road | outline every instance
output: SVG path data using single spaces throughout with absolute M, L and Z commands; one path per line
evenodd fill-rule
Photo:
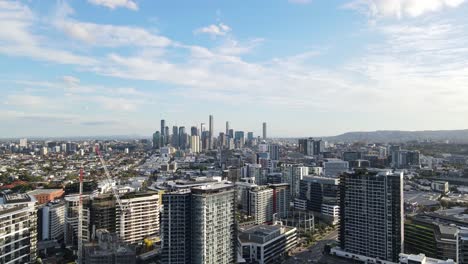
M 310 263 L 318 263 L 315 261 L 317 261 L 322 258 L 325 245 L 337 241 L 338 235 L 338 230 L 334 230 L 328 234 L 323 238 L 315 244 L 304 251 L 288 258 L 284 263 L 287 264 Z

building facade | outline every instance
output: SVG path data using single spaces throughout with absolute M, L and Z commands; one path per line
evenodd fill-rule
M 340 247 L 343 251 L 378 259 L 397 262 L 399 259 L 399 255 L 403 250 L 404 231 L 403 192 L 403 174 L 394 174 L 389 171 L 382 171 L 378 172 L 363 170 L 357 170 L 353 173 L 344 173 L 340 178 L 340 213 L 339 220 L 340 228 L 339 233 Z

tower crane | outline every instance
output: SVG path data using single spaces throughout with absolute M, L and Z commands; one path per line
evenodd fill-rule
M 96 154 L 97 154 L 104 169 L 105 175 L 108 182 L 111 187 L 112 192 L 114 197 L 116 200 L 120 210 L 120 237 L 122 240 L 124 236 L 125 226 L 125 217 L 127 213 L 131 213 L 130 207 L 130 203 L 123 204 L 121 200 L 118 192 L 114 186 L 112 186 L 112 180 L 113 178 L 110 172 L 107 167 L 107 165 L 99 149 L 99 145 L 96 144 L 95 149 Z
M 130 207 L 131 203 L 123 204 L 117 191 L 113 185 L 112 187 L 112 180 L 113 178 L 101 153 L 97 144 L 95 147 L 95 151 L 104 169 L 106 179 L 110 186 L 114 197 L 116 200 L 120 210 L 120 233 L 119 237 L 122 239 L 124 237 L 125 225 L 125 217 L 127 213 L 131 213 Z M 83 215 L 83 204 L 82 200 L 83 184 L 83 179 L 84 175 L 83 170 L 83 163 L 80 170 L 80 175 L 79 179 L 80 183 L 79 188 L 79 197 L 78 220 L 78 256 L 77 263 L 82 264 L 82 260 L 83 248 L 82 249 L 83 241 L 82 235 L 83 229 Z

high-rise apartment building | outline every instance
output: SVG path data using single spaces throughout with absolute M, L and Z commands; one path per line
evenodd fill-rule
M 64 237 L 65 214 L 65 203 L 62 201 L 54 201 L 48 203 L 38 210 L 38 219 L 39 223 L 38 238 L 40 240 L 60 240 Z
M 340 176 L 340 212 L 339 221 L 340 229 L 339 234 L 340 248 L 346 252 L 363 256 L 389 261 L 398 262 L 399 258 L 399 254 L 403 251 L 404 230 L 403 193 L 403 175 L 386 171 L 379 172 L 363 170 L 357 170 L 353 173 L 345 173 Z
M 303 178 L 305 176 L 309 174 L 309 168 L 304 166 L 300 164 L 283 164 L 282 167 L 283 178 L 286 183 L 289 183 L 290 187 L 291 197 L 292 200 L 299 195 L 300 186 L 300 182 Z
M 64 241 L 67 247 L 75 247 L 78 243 L 78 237 L 79 199 L 79 195 L 75 194 L 71 194 L 64 197 L 65 205 L 65 218 Z M 82 195 L 83 203 L 82 217 L 83 216 L 82 240 L 86 242 L 90 239 L 91 235 L 89 227 L 90 213 L 89 207 L 90 199 L 90 195 Z
M 201 186 L 192 188 L 192 209 L 194 213 L 192 219 L 192 263 L 219 264 L 227 264 L 236 262 L 236 251 L 237 247 L 236 238 L 235 203 L 235 190 L 233 185 L 224 183 Z
M 36 263 L 37 239 L 37 229 L 36 202 L 35 198 L 26 194 L 4 194 L 0 199 L 0 236 L 1 242 L 0 259 L 0 263 Z
M 162 239 L 161 262 L 178 264 L 187 263 L 227 264 L 236 262 L 237 240 L 235 217 L 235 191 L 233 185 L 222 182 L 218 183 L 208 182 L 190 186 L 174 191 L 170 191 L 163 194 L 162 224 L 161 231 Z
M 254 217 L 255 224 L 261 224 L 271 222 L 273 221 L 273 190 L 265 186 L 257 186 L 259 187 L 252 188 L 249 192 L 249 203 L 248 214 Z
M 199 153 L 200 151 L 200 137 L 195 135 L 190 137 L 190 148 L 193 154 L 194 153 Z
M 266 140 L 267 138 L 267 124 L 265 121 L 263 124 L 263 140 Z
M 127 208 L 126 212 L 122 212 L 120 207 L 118 205 L 116 212 L 117 217 L 116 226 L 116 231 L 119 235 L 120 239 L 130 244 L 136 244 L 143 241 L 143 239 L 149 236 L 158 235 L 160 226 L 159 223 L 159 200 L 160 198 L 158 193 L 152 192 L 146 192 L 144 193 L 129 193 L 124 195 L 120 198 L 124 208 Z
M 191 200 L 191 193 L 189 189 L 184 189 L 176 191 L 170 192 L 163 194 L 162 201 L 163 206 L 161 216 L 161 238 L 162 242 L 161 259 L 162 263 L 173 264 L 182 264 L 191 263 L 191 243 L 192 239 L 191 228 L 192 219 Z
M 290 210 L 290 187 L 288 183 L 279 183 L 275 184 L 271 184 L 267 185 L 273 190 L 273 214 L 274 214 L 278 215 L 276 216 L 282 218 L 287 218 Z

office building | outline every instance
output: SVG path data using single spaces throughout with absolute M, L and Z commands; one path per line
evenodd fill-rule
M 161 120 L 160 127 L 160 144 L 159 144 L 161 147 L 166 145 L 167 143 L 166 139 L 168 135 L 168 132 L 166 135 L 166 129 L 165 120 Z
M 392 156 L 392 160 L 391 164 L 394 168 L 403 169 L 415 167 L 418 168 L 421 164 L 420 159 L 420 155 L 419 151 L 411 151 L 398 149 L 394 149 L 396 150 L 391 151 Z
M 144 238 L 159 234 L 159 210 L 160 212 L 159 206 L 160 198 L 158 193 L 154 192 L 147 192 L 143 193 L 129 193 L 124 195 L 120 198 L 124 208 L 128 208 L 124 213 L 119 206 L 117 206 L 116 213 L 117 216 L 116 231 L 119 235 L 120 239 L 125 242 L 131 244 L 136 244 L 142 242 Z
M 20 138 L 19 144 L 20 148 L 26 148 L 28 144 L 27 143 L 27 139 L 25 138 L 21 139 Z
M 259 225 L 239 230 L 238 238 L 239 250 L 239 254 L 246 263 L 255 263 L 262 264 L 279 263 L 278 261 L 297 245 L 297 228 L 278 225 Z
M 267 139 L 267 123 L 265 122 L 263 122 L 263 129 L 262 133 L 263 131 L 262 136 L 263 136 L 262 139 L 265 140 Z
M 48 203 L 38 210 L 38 229 L 38 240 L 59 240 L 63 239 L 64 234 L 65 218 L 65 201 L 54 201 Z
M 326 159 L 323 163 L 323 167 L 324 175 L 330 177 L 337 177 L 344 172 L 347 172 L 349 169 L 349 162 L 338 159 Z
M 248 132 L 247 135 L 247 141 L 252 142 L 254 140 L 254 136 L 253 132 Z
M 440 259 L 452 259 L 456 260 L 457 256 L 457 239 L 458 227 L 433 221 L 429 218 L 426 218 L 425 215 L 415 215 L 406 219 L 405 224 L 405 239 L 404 244 L 405 248 L 404 252 L 411 254 L 418 254 L 422 253 L 428 257 Z
M 304 176 L 300 183 L 300 188 L 299 195 L 295 201 L 295 208 L 303 210 L 309 210 L 321 214 L 325 217 L 328 217 L 330 221 L 334 222 L 338 221 L 339 211 L 338 193 L 339 187 L 339 178 L 329 178 L 317 176 Z
M 171 142 L 172 140 L 172 147 L 177 148 L 179 147 L 179 130 L 177 126 L 173 126 L 173 131 L 172 138 Z
M 303 138 L 305 139 L 300 139 L 298 140 L 299 152 L 300 152 L 305 155 L 310 156 L 316 156 L 320 155 L 324 152 L 325 148 L 325 144 L 326 143 L 321 140 L 315 140 L 312 138 Z
M 0 236 L 1 240 L 0 263 L 36 263 L 37 241 L 37 227 L 36 202 L 35 198 L 26 194 L 3 194 L 0 200 Z
M 229 121 L 226 121 L 226 129 L 225 134 L 228 138 L 229 136 L 230 125 Z
M 226 145 L 226 138 L 225 133 L 221 132 L 220 131 L 218 139 L 217 143 L 218 141 L 218 145 L 220 148 L 224 148 Z
M 269 150 L 270 158 L 271 160 L 278 161 L 280 158 L 280 146 L 277 144 L 270 144 L 269 146 Z
M 164 137 L 164 144 L 161 145 L 161 147 L 166 146 L 169 144 L 170 144 L 170 135 L 169 128 L 167 125 L 164 130 L 165 131 L 164 134 L 165 132 L 163 139 Z
M 159 149 L 162 144 L 161 139 L 162 141 L 161 135 L 159 131 L 155 131 L 157 132 L 153 133 L 153 139 L 152 144 L 153 142 L 153 148 L 155 149 Z
M 186 141 L 186 137 L 187 137 L 185 132 L 185 128 L 186 127 L 182 126 L 180 127 L 179 128 L 179 134 L 178 145 L 180 148 L 181 149 L 185 149 L 186 147 L 187 142 Z
M 339 233 L 340 249 L 350 253 L 383 260 L 397 262 L 399 259 L 399 255 L 403 250 L 404 231 L 403 194 L 403 174 L 393 174 L 389 171 L 379 171 L 381 172 L 362 170 L 357 170 L 353 173 L 345 173 L 341 175 L 339 188 L 340 200 L 340 214 L 339 218 L 340 228 Z
M 191 136 L 199 136 L 198 128 L 196 126 L 192 126 L 191 129 Z
M 208 145 L 208 149 L 212 150 L 214 146 L 213 145 L 214 129 L 213 116 L 211 115 L 209 115 L 209 134 Z

